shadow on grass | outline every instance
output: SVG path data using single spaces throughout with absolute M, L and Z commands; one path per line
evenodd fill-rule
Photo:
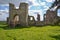
M 60 25 L 47 25 L 35 26 L 25 26 L 17 25 L 16 27 L 12 27 L 6 26 L 0 26 L 0 28 L 4 29 L 5 30 L 16 29 L 28 28 L 33 27 L 41 27 L 52 26 L 52 27 L 56 26 L 60 27 Z
M 0 28 L 1 28 L 5 30 L 16 29 L 28 28 L 32 27 L 30 26 L 18 26 L 18 25 L 14 27 L 4 26 L 2 27 L 1 25 Z
M 45 27 L 43 26 L 25 26 L 17 25 L 14 27 L 8 27 L 10 26 L 0 27 L 1 28 L 3 28 L 5 30 L 16 29 L 21 29 L 26 28 L 37 27 Z
M 49 36 L 51 37 L 57 39 L 55 40 L 60 40 L 60 35 L 56 35 L 54 36 Z

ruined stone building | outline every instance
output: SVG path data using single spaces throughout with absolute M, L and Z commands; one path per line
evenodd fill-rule
M 57 10 L 60 9 L 60 4 L 59 6 L 60 2 L 56 1 L 58 2 L 54 2 L 53 5 L 54 6 L 49 7 L 51 8 L 47 10 L 46 14 L 44 14 L 44 20 L 42 21 L 40 21 L 40 16 L 41 15 L 37 14 L 37 21 L 34 20 L 36 19 L 32 16 L 29 16 L 28 13 L 28 3 L 20 3 L 19 9 L 16 9 L 14 5 L 14 4 L 9 3 L 9 17 L 7 18 L 7 22 L 9 26 L 16 26 L 18 24 L 22 26 L 37 25 L 35 26 L 46 25 L 55 25 L 56 23 L 60 23 L 59 19 L 60 21 L 60 17 L 57 16 Z M 53 11 L 54 10 L 50 10 L 55 7 L 56 6 L 58 7 Z
M 14 4 L 9 3 L 9 16 L 8 20 L 10 21 L 8 21 L 9 23 L 7 24 L 12 25 L 14 26 L 18 24 L 25 26 L 29 25 L 28 24 L 28 4 L 26 3 L 20 3 L 19 9 L 16 9 L 14 5 Z
M 54 11 L 47 10 L 45 17 L 45 24 L 55 24 L 55 23 L 57 20 L 57 13 Z

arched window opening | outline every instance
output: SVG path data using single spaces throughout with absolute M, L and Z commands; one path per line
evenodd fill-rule
M 18 22 L 19 20 L 19 15 L 16 14 L 13 19 Z
M 31 16 L 30 18 L 31 22 L 33 19 Z
M 60 9 L 58 9 L 57 12 L 57 16 L 60 16 Z

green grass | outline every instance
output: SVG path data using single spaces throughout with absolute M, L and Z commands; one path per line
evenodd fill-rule
M 60 27 L 58 26 L 50 26 L 38 27 L 33 26 L 28 28 L 13 28 L 15 29 L 4 28 L 7 27 L 2 24 L 2 26 L 0 26 L 0 40 L 60 40 Z

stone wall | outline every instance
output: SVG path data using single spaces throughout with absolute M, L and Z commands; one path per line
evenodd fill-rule
M 36 21 L 36 25 L 35 23 L 36 26 L 41 26 L 45 25 L 44 22 L 45 21 Z
M 57 20 L 57 15 L 55 14 L 58 14 L 54 11 L 47 10 L 46 14 L 45 23 L 46 24 L 54 25 L 54 24 Z

